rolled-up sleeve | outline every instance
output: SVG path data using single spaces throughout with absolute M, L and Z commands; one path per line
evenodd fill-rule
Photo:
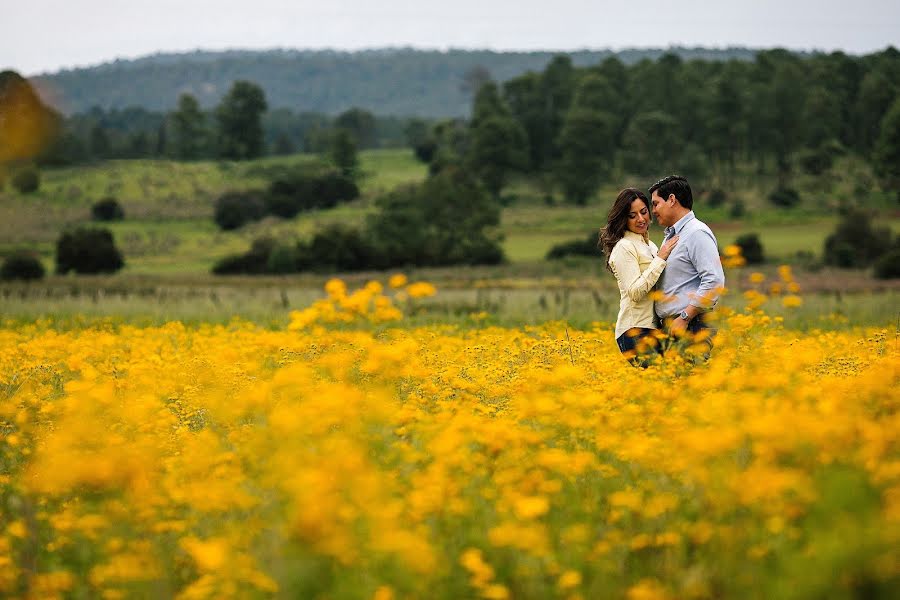
M 618 281 L 620 287 L 632 302 L 639 302 L 652 290 L 664 269 L 666 265 L 666 261 L 658 256 L 654 257 L 650 264 L 642 273 L 640 270 L 639 257 L 631 244 L 616 244 L 611 254 L 609 261 Z
M 690 304 L 704 310 L 708 310 L 715 306 L 725 285 L 725 277 L 715 238 L 705 231 L 697 231 L 691 238 L 691 242 L 688 249 L 689 255 L 697 271 L 700 281 L 697 292 L 689 300 Z

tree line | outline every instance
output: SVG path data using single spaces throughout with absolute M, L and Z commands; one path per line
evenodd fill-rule
M 475 96 L 470 120 L 441 120 L 416 143 L 435 171 L 450 163 L 467 164 L 495 196 L 499 195 L 513 173 L 533 175 L 548 191 L 559 190 L 565 199 L 582 204 L 612 172 L 645 178 L 674 171 L 699 180 L 713 178 L 728 185 L 741 164 L 754 164 L 758 173 L 776 173 L 781 191 L 773 200 L 789 205 L 794 198 L 788 190 L 793 176 L 800 171 L 823 176 L 841 154 L 855 153 L 871 163 L 886 189 L 896 188 L 900 175 L 900 52 L 890 47 L 883 52 L 855 58 L 839 52 L 803 57 L 781 50 L 760 51 L 753 61 L 685 61 L 672 53 L 628 66 L 613 56 L 591 67 L 577 68 L 567 56 L 557 56 L 540 72 L 531 72 L 502 83 L 484 82 Z

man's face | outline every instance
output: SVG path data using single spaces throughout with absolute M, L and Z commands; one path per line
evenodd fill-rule
M 652 212 L 658 224 L 663 227 L 668 227 L 677 222 L 673 219 L 674 215 L 674 209 L 676 202 L 674 194 L 670 194 L 668 198 L 661 198 L 656 189 L 651 196 Z

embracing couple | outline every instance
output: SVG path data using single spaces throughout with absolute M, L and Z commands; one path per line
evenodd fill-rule
M 725 282 L 716 239 L 709 227 L 694 216 L 691 186 L 683 176 L 668 176 L 649 188 L 649 198 L 639 189 L 627 188 L 620 192 L 608 216 L 608 223 L 600 232 L 600 245 L 607 259 L 607 268 L 616 276 L 621 298 L 615 333 L 619 350 L 629 359 L 639 358 L 634 364 L 646 365 L 639 355 L 654 352 L 659 346 L 657 338 L 659 333 L 680 336 L 689 332 L 710 346 L 715 330 L 710 328 L 707 315 L 715 306 Z M 651 213 L 665 229 L 663 243 L 659 248 L 649 239 Z M 651 295 L 654 290 L 661 293 Z

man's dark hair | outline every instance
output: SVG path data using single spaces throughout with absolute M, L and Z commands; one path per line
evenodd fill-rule
M 664 199 L 668 198 L 670 194 L 674 194 L 680 205 L 687 209 L 691 210 L 693 204 L 692 191 L 687 179 L 681 176 L 671 175 L 660 180 L 653 184 L 649 189 L 648 195 L 651 196 L 656 191 L 660 197 Z

